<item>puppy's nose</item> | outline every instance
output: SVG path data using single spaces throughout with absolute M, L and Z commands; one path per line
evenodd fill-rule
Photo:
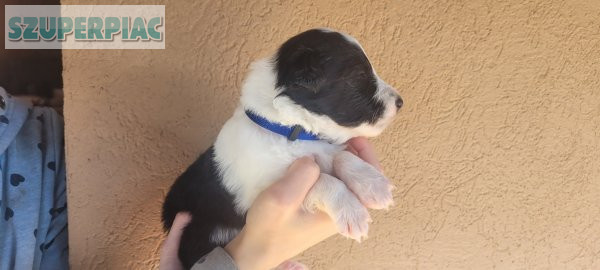
M 397 97 L 395 104 L 398 110 L 399 109 L 403 106 L 403 101 L 401 97 Z

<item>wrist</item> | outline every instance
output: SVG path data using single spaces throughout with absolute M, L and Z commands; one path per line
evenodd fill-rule
M 243 229 L 237 236 L 224 247 L 225 251 L 230 255 L 235 262 L 239 270 L 259 270 L 270 269 L 276 266 L 277 264 L 271 266 L 269 252 L 267 246 L 259 241 L 252 240 L 247 237 Z

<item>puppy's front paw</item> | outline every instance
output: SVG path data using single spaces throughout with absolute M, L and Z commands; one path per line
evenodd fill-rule
M 363 204 L 369 208 L 374 209 L 386 209 L 393 204 L 393 197 L 391 192 L 393 187 L 390 182 L 382 173 L 372 166 L 351 153 L 346 151 L 342 151 L 334 157 L 333 166 L 336 176 L 346 184 L 350 190 L 355 193 Z
M 362 185 L 358 182 L 358 189 L 364 190 L 364 192 L 360 192 L 358 196 L 365 205 L 366 206 L 372 209 L 387 209 L 394 204 L 393 199 L 392 190 L 393 186 L 390 185 L 388 180 L 384 177 L 372 179 L 373 183 Z
M 371 220 L 367 209 L 359 200 L 353 192 L 349 190 L 347 186 L 340 180 L 330 175 L 322 173 L 318 181 L 314 184 L 305 201 L 305 208 L 310 211 L 317 208 L 327 213 L 337 225 L 339 233 L 343 235 L 356 240 L 360 242 L 362 239 L 367 237 L 368 229 Z
M 359 242 L 363 239 L 367 239 L 369 224 L 371 219 L 366 207 L 362 205 L 358 199 L 350 192 L 346 192 L 340 196 L 332 207 L 331 211 L 332 216 L 335 220 L 339 233 L 343 235 Z

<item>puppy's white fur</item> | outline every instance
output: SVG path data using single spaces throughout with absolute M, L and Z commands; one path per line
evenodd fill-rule
M 240 231 L 239 229 L 235 228 L 216 227 L 213 231 L 210 237 L 210 241 L 216 244 L 223 245 L 227 244 L 230 240 L 234 238 Z
M 396 113 L 394 90 L 378 78 L 378 89 L 375 98 L 383 102 L 386 108 L 381 120 L 373 124 L 364 124 L 352 128 L 340 126 L 328 117 L 314 114 L 296 104 L 287 97 L 277 96 L 279 92 L 276 88 L 276 76 L 271 59 L 267 58 L 253 63 L 249 74 L 242 88 L 241 103 L 235 111 L 233 116 L 225 123 L 215 143 L 215 157 L 226 188 L 231 194 L 235 194 L 235 209 L 240 213 L 246 212 L 258 194 L 275 181 L 281 178 L 288 167 L 293 161 L 303 156 L 314 156 L 321 169 L 322 175 L 311 191 L 305 204 L 308 208 L 318 208 L 329 214 L 338 224 L 341 233 L 358 240 L 366 236 L 369 218 L 367 210 L 347 187 L 362 187 L 365 183 L 350 184 L 346 181 L 347 186 L 338 179 L 333 176 L 333 158 L 345 149 L 344 142 L 353 137 L 360 136 L 372 137 L 380 134 Z M 308 141 L 298 140 L 291 142 L 284 137 L 262 128 L 250 120 L 244 113 L 248 109 L 266 117 L 271 121 L 291 126 L 300 125 L 308 131 L 324 137 L 333 144 L 326 141 Z M 355 191 L 365 193 L 364 198 L 371 197 L 386 198 L 383 203 L 389 205 L 391 196 L 388 187 L 389 183 L 379 181 L 372 185 L 386 185 L 382 187 Z M 342 168 L 356 166 L 359 162 L 355 159 L 341 158 L 338 162 Z M 348 177 L 347 181 L 360 181 L 355 177 Z

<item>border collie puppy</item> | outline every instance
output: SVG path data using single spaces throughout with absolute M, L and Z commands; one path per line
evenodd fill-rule
M 176 212 L 189 211 L 193 218 L 182 233 L 179 256 L 184 266 L 188 269 L 199 259 L 217 246 L 223 246 L 238 234 L 245 222 L 245 214 L 259 193 L 282 177 L 287 168 L 296 158 L 313 155 L 321 169 L 321 176 L 305 199 L 305 206 L 309 211 L 320 210 L 328 214 L 337 225 L 341 234 L 359 241 L 366 236 L 370 219 L 366 206 L 375 209 L 386 208 L 392 204 L 391 184 L 378 170 L 344 149 L 346 140 L 359 136 L 373 137 L 381 133 L 397 113 L 403 102 L 394 89 L 378 77 L 359 43 L 348 35 L 327 29 L 313 29 L 293 37 L 284 43 L 273 56 L 253 63 L 243 86 L 240 105 L 222 128 L 213 146 L 206 151 L 175 181 L 164 202 L 162 217 L 166 229 L 171 228 Z

